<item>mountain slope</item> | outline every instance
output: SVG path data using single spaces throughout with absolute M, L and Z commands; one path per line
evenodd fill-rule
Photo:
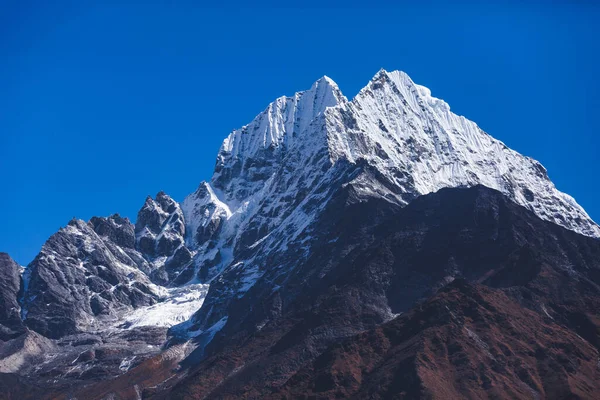
M 75 219 L 48 240 L 37 257 L 28 267 L 26 273 L 27 285 L 23 307 L 25 322 L 30 328 L 50 338 L 57 338 L 70 334 L 91 330 L 104 319 L 116 318 L 119 311 L 155 303 L 159 296 L 142 270 L 147 267 L 144 259 L 134 248 L 133 224 L 115 215 L 107 219 L 94 219 L 88 224 Z M 113 234 L 116 242 L 110 239 Z M 141 269 L 138 264 L 145 265 Z
M 21 268 L 7 253 L 0 253 L 0 340 L 4 341 L 19 335 L 23 330 L 23 324 L 20 316 L 21 308 L 18 301 L 22 291 Z
M 597 350 L 574 333 L 555 323 L 550 317 L 524 308 L 501 292 L 478 285 L 471 285 L 462 280 L 457 280 L 446 287 L 430 300 L 407 314 L 379 327 L 332 347 L 289 379 L 284 386 L 268 397 L 277 398 L 305 398 L 316 397 L 320 399 L 349 398 L 361 399 L 408 398 L 469 399 L 492 398 L 529 399 L 533 398 L 560 399 L 570 398 L 591 399 L 596 397 L 600 372 L 597 366 Z
M 161 191 L 155 199 L 147 198 L 135 225 L 116 217 L 92 219 L 88 225 L 75 221 L 52 238 L 28 269 L 25 280 L 24 313 L 28 326 L 40 333 L 54 338 L 95 328 L 97 318 L 121 318 L 119 309 L 146 307 L 169 295 L 154 285 L 191 287 L 198 304 L 202 301 L 197 294 L 206 290 L 193 285 L 212 283 L 203 308 L 190 323 L 172 330 L 173 334 L 195 336 L 224 321 L 232 311 L 229 306 L 261 280 L 277 281 L 277 275 L 286 276 L 309 257 L 318 242 L 336 239 L 324 235 L 314 228 L 327 219 L 339 197 L 348 196 L 349 202 L 361 202 L 376 198 L 402 207 L 420 196 L 447 187 L 468 187 L 480 184 L 499 190 L 516 203 L 528 208 L 542 218 L 590 236 L 599 236 L 600 229 L 571 197 L 556 190 L 540 164 L 511 150 L 479 129 L 474 123 L 452 113 L 446 103 L 432 97 L 427 89 L 413 83 L 405 73 L 381 71 L 349 102 L 330 78 L 322 77 L 309 90 L 277 99 L 251 123 L 231 133 L 220 148 L 212 180 L 204 183 L 180 205 Z
M 393 319 L 434 294 L 436 290 L 457 279 L 483 283 L 505 293 L 492 294 L 491 309 L 497 311 L 496 319 L 490 319 L 484 331 L 501 331 L 492 343 L 499 348 L 505 334 L 523 335 L 515 346 L 532 341 L 549 348 L 568 342 L 582 367 L 580 379 L 591 385 L 597 372 L 589 367 L 597 359 L 600 343 L 600 241 L 582 236 L 540 219 L 530 211 L 514 203 L 498 192 L 482 187 L 467 189 L 446 189 L 419 198 L 403 208 L 390 207 L 389 203 L 378 201 L 354 204 L 344 211 L 329 233 L 339 232 L 338 241 L 325 243 L 274 292 L 268 295 L 269 286 L 257 283 L 246 297 L 238 300 L 228 320 L 238 324 L 227 324 L 205 349 L 203 361 L 198 362 L 192 355 L 182 375 L 186 377 L 169 392 L 170 398 L 234 398 L 243 394 L 250 397 L 293 397 L 309 385 L 318 384 L 305 377 L 293 384 L 292 377 L 311 365 L 321 354 L 345 339 Z M 529 318 L 542 319 L 550 331 L 540 334 L 524 326 L 507 333 L 502 315 L 515 317 L 522 321 Z M 495 381 L 509 380 L 514 387 L 520 385 L 514 371 L 505 375 L 496 371 L 486 372 Z M 558 360 L 562 363 L 570 350 L 547 350 L 553 352 L 549 364 Z M 517 354 L 512 360 L 530 365 L 537 356 Z M 470 306 L 463 308 L 462 300 L 455 300 L 456 312 L 471 316 Z M 556 383 L 556 390 L 570 390 L 571 381 L 560 378 Z M 550 370 L 538 369 L 532 374 L 552 381 Z M 341 381 L 330 390 L 349 390 L 354 383 Z M 435 310 L 445 311 L 446 316 L 433 324 L 447 324 L 450 313 L 436 305 Z M 533 389 L 542 393 L 549 388 L 537 380 Z M 470 334 L 461 331 L 461 337 L 447 336 L 465 342 Z M 461 373 L 478 373 L 467 366 Z M 508 303 L 502 300 L 506 295 L 513 300 Z M 565 363 L 558 372 L 570 368 Z M 412 332 L 418 335 L 418 322 Z M 526 393 L 523 385 L 518 393 Z M 481 331 L 467 327 L 477 334 Z

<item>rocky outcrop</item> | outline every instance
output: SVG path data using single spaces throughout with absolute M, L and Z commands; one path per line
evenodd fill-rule
M 148 268 L 142 256 L 129 247 L 131 243 L 132 224 L 116 215 L 106 219 L 96 217 L 88 224 L 80 220 L 73 220 L 49 239 L 33 262 L 28 265 L 25 275 L 28 289 L 24 292 L 23 313 L 26 325 L 31 329 L 49 338 L 58 338 L 66 335 L 100 328 L 104 322 L 118 318 L 121 312 L 157 302 L 159 295 L 143 271 Z
M 21 277 L 21 268 L 8 254 L 0 252 L 0 340 L 5 341 L 15 337 L 22 333 L 24 329 L 20 314 L 21 308 L 18 302 L 18 298 L 22 295 L 23 283 Z
M 123 218 L 116 214 L 108 218 L 98 217 L 92 217 L 89 224 L 94 231 L 106 241 L 107 240 L 124 249 L 135 249 L 135 236 L 134 227 L 131 223 L 128 218 Z
M 28 330 L 8 341 L 6 341 L 0 345 L 0 373 L 20 373 L 44 362 L 47 355 L 57 350 L 58 346 L 51 340 L 33 331 Z
M 98 330 L 117 324 L 123 315 L 136 309 L 154 304 L 162 298 L 165 292 L 154 283 L 167 284 L 179 274 L 182 268 L 191 263 L 192 255 L 185 245 L 185 225 L 181 209 L 177 203 L 161 191 L 153 201 L 150 197 L 140 212 L 135 226 L 127 219 L 116 214 L 109 217 L 93 217 L 88 223 L 74 219 L 64 228 L 49 238 L 36 258 L 27 268 L 25 278 L 27 285 L 23 298 L 23 316 L 28 327 L 49 338 L 58 338 L 69 335 Z
M 163 256 L 172 254 L 174 250 L 182 244 L 185 233 L 185 225 L 180 207 L 176 202 L 163 192 L 159 192 L 154 200 L 148 196 L 145 203 L 138 213 L 135 229 L 137 236 L 138 248 L 145 254 L 152 256 Z
M 150 200 L 140 212 L 137 229 L 129 220 L 116 214 L 109 217 L 92 217 L 88 223 L 74 219 L 49 238 L 34 261 L 29 264 L 21 279 L 21 268 L 7 256 L 1 255 L 0 266 L 5 273 L 0 281 L 1 299 L 4 305 L 1 326 L 2 339 L 0 372 L 17 373 L 32 376 L 51 376 L 68 380 L 106 379 L 124 373 L 130 368 L 157 354 L 165 341 L 168 327 L 185 319 L 199 307 L 206 291 L 203 285 L 190 286 L 187 290 L 169 290 L 155 283 L 166 283 L 179 267 L 191 261 L 191 255 L 184 243 L 185 227 L 180 206 L 164 193 L 159 193 L 155 200 Z M 151 246 L 144 246 L 143 237 L 152 236 Z
M 158 283 L 166 284 L 177 278 L 184 268 L 191 264 L 192 254 L 185 245 L 186 227 L 183 212 L 179 204 L 163 192 L 159 192 L 154 199 L 148 197 L 144 205 L 138 213 L 135 229 L 136 247 L 146 258 L 151 266 L 151 278 Z

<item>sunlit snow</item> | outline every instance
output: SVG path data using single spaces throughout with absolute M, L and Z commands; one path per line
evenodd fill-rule
M 208 291 L 209 284 L 192 284 L 181 287 L 164 289 L 166 296 L 163 301 L 153 305 L 139 308 L 126 315 L 123 320 L 119 324 L 128 328 L 148 326 L 170 327 L 185 321 L 189 319 L 201 306 Z

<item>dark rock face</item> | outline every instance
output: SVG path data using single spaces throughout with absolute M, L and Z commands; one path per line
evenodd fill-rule
M 154 235 L 159 235 L 166 228 L 168 229 L 167 233 L 173 234 L 175 236 L 185 236 L 185 225 L 183 219 L 183 215 L 179 206 L 176 202 L 163 192 L 159 192 L 154 200 L 148 197 L 145 204 L 138 213 L 135 230 L 138 235 L 146 228 Z M 168 244 L 162 244 L 158 240 L 155 247 L 162 247 L 162 251 L 158 248 L 154 249 L 158 255 L 165 255 L 170 254 L 170 250 L 178 246 L 173 244 L 170 249 Z
M 127 218 L 123 218 L 116 214 L 108 218 L 94 217 L 90 220 L 90 225 L 97 234 L 108 239 L 118 246 L 125 248 L 134 248 L 135 244 L 135 236 L 134 227 Z
M 381 326 L 333 346 L 299 371 L 281 387 L 267 397 L 274 398 L 441 398 L 445 399 L 494 398 L 529 399 L 533 398 L 562 399 L 571 398 L 594 399 L 598 391 L 600 372 L 597 367 L 596 349 L 588 342 L 582 340 L 572 331 L 558 324 L 550 317 L 525 308 L 502 292 L 458 279 L 440 291 L 437 295 L 409 313 Z
M 295 398 L 305 391 L 317 397 L 356 396 L 423 398 L 448 393 L 448 399 L 473 392 L 474 399 L 481 387 L 494 388 L 499 397 L 525 397 L 535 392 L 542 396 L 562 398 L 571 394 L 592 399 L 598 383 L 595 366 L 600 334 L 600 242 L 544 221 L 492 189 L 477 187 L 469 189 L 447 189 L 418 198 L 401 210 L 382 201 L 353 203 L 351 191 L 340 197 L 336 212 L 327 213 L 329 220 L 319 222 L 325 237 L 337 239 L 314 248 L 308 260 L 283 278 L 267 273 L 243 296 L 229 305 L 229 321 L 200 354 L 192 354 L 183 365 L 189 369 L 187 376 L 168 393 L 171 398 L 219 398 L 252 397 Z M 452 287 L 441 291 L 444 301 L 433 299 L 433 307 L 423 312 L 424 305 L 417 305 L 412 315 L 394 321 L 401 321 L 400 333 L 386 333 L 370 344 L 381 356 L 355 361 L 349 354 L 348 372 L 339 377 L 317 369 L 331 365 L 333 357 L 328 351 L 361 332 L 373 329 L 428 298 L 454 280 Z M 377 367 L 385 377 L 373 376 L 373 384 L 366 381 Z M 432 349 L 420 351 L 425 335 Z M 353 372 L 365 369 L 365 383 Z M 487 289 L 464 282 L 477 282 L 495 289 Z M 472 304 L 470 295 L 484 298 Z M 271 290 L 274 276 L 279 290 Z M 428 325 L 440 337 L 427 333 Z M 343 360 L 334 364 L 345 371 Z M 463 386 L 458 382 L 473 378 Z M 382 392 L 374 390 L 381 382 Z M 461 322 L 453 323 L 452 314 Z
M 217 162 L 215 166 L 215 174 L 218 178 L 214 182 L 215 186 L 219 189 L 225 192 L 232 192 L 235 199 L 242 201 L 252 195 L 255 187 L 252 184 L 257 181 L 265 180 L 273 174 L 273 169 L 280 163 L 283 158 L 285 149 L 284 146 L 273 146 L 260 150 L 252 157 L 245 159 L 238 156 L 234 156 L 226 151 L 221 150 L 217 157 Z M 228 187 L 234 181 L 240 185 L 233 189 Z M 255 135 L 260 134 L 260 132 L 251 132 Z M 243 135 L 249 133 L 244 131 L 240 133 Z
M 24 329 L 20 315 L 20 306 L 18 302 L 18 298 L 22 291 L 21 268 L 8 254 L 0 252 L 0 340 L 5 341 L 15 337 L 22 333 Z
M 23 306 L 26 326 L 50 338 L 56 338 L 84 331 L 91 328 L 103 318 L 115 317 L 119 312 L 156 302 L 158 296 L 149 288 L 150 282 L 142 270 L 148 266 L 137 265 L 144 260 L 135 250 L 119 246 L 116 242 L 126 245 L 131 245 L 132 224 L 118 216 L 114 216 L 107 219 L 95 218 L 88 224 L 78 220 L 73 220 L 46 242 L 40 253 L 27 268 L 26 277 L 29 283 L 24 298 Z
M 178 277 L 181 271 L 191 263 L 192 255 L 185 244 L 185 223 L 183 213 L 178 203 L 163 192 L 159 192 L 154 199 L 148 197 L 143 207 L 138 213 L 135 229 L 137 247 L 151 265 L 151 278 L 161 284 L 166 284 Z

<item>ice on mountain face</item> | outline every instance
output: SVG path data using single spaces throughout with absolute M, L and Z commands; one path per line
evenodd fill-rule
M 197 243 L 203 243 L 211 239 L 219 230 L 223 221 L 227 219 L 231 216 L 231 212 L 228 206 L 219 200 L 210 184 L 206 182 L 202 182 L 196 191 L 185 199 L 182 208 L 185 216 L 185 220 L 188 221 L 187 229 L 189 233 L 188 237 L 192 244 Z
M 307 174 L 297 174 L 298 167 L 308 162 L 315 166 L 324 163 L 328 163 L 326 134 L 323 128 L 325 121 L 321 118 L 320 125 L 314 125 L 326 109 L 346 100 L 332 80 L 324 76 L 308 90 L 289 97 L 281 97 L 271 104 L 251 123 L 231 133 L 225 140 L 219 152 L 214 174 L 210 182 L 202 182 L 197 191 L 185 199 L 182 206 L 187 226 L 187 244 L 196 253 L 194 262 L 196 266 L 193 276 L 204 282 L 213 278 L 232 262 L 234 254 L 258 241 L 262 231 L 278 226 L 291 210 L 287 205 L 293 197 L 299 202 L 320 173 L 320 168 L 307 169 Z M 309 130 L 318 134 L 305 133 Z M 277 201 L 268 202 L 269 198 Z
M 119 322 L 119 326 L 125 328 L 131 328 L 149 326 L 170 327 L 188 320 L 201 306 L 208 290 L 209 285 L 199 284 L 194 284 L 176 288 L 170 288 L 166 289 L 166 296 L 155 304 L 148 306 L 139 308 L 129 313 Z

